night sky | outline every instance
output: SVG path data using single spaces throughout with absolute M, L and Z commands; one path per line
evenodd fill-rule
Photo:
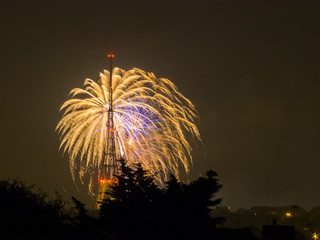
M 200 127 L 204 145 L 205 158 L 201 148 L 195 146 L 193 167 L 189 179 L 194 179 L 209 169 L 216 170 L 224 187 L 220 195 L 223 199 L 222 205 L 231 205 L 232 209 L 262 205 L 274 206 L 296 204 L 307 209 L 320 205 L 319 103 L 320 73 L 320 1 L 314 1 L 195 1 L 188 0 L 178 1 L 111 1 L 107 0 L 49 1 L 2 1 L 0 5 L 1 112 L 0 179 L 18 177 L 49 192 L 56 190 L 68 197 L 72 195 L 85 200 L 86 190 L 80 187 L 78 191 L 72 181 L 67 159 L 58 150 L 60 140 L 54 129 L 61 117 L 59 109 L 73 87 L 81 87 L 86 77 L 97 79 L 99 73 L 107 64 L 106 52 L 111 42 L 116 54 L 115 65 L 127 70 L 136 67 L 152 72 L 158 77 L 166 77 L 175 83 L 180 91 L 196 105 L 200 115 Z

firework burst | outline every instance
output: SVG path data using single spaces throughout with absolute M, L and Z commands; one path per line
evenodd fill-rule
M 112 76 L 113 102 L 116 152 L 118 158 L 125 158 L 128 164 L 136 162 L 140 162 L 144 168 L 149 170 L 161 184 L 166 180 L 169 174 L 173 174 L 178 177 L 181 166 L 187 173 L 192 162 L 191 147 L 187 139 L 187 135 L 197 140 L 201 139 L 195 122 L 198 116 L 193 104 L 179 92 L 172 82 L 164 78 L 156 78 L 153 73 L 147 73 L 137 68 L 127 71 L 114 67 Z M 62 138 L 60 148 L 69 155 L 70 167 L 73 178 L 78 174 L 82 183 L 87 176 L 90 180 L 89 190 L 96 180 L 96 174 L 103 160 L 106 146 L 106 137 L 109 103 L 109 71 L 104 71 L 97 82 L 87 78 L 84 83 L 84 89 L 78 88 L 73 89 L 70 93 L 72 97 L 62 105 L 60 110 L 64 110 L 64 114 L 56 128 Z

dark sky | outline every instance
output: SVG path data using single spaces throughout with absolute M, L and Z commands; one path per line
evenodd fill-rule
M 116 54 L 116 66 L 126 69 L 136 67 L 153 72 L 159 77 L 166 77 L 173 81 L 184 95 L 194 102 L 200 114 L 201 122 L 200 126 L 207 157 L 201 156 L 199 148 L 195 152 L 191 180 L 210 169 L 217 171 L 224 186 L 220 196 L 224 198 L 222 203 L 233 208 L 261 205 L 279 205 L 296 204 L 308 209 L 320 204 L 319 104 L 320 4 L 315 1 L 203 1 L 199 0 L 167 1 L 111 1 L 107 0 L 49 1 L 4 1 L 0 2 L 1 109 L 1 135 L 0 178 L 18 177 L 49 191 L 55 190 L 84 199 L 86 193 L 82 188 L 79 194 L 72 182 L 67 161 L 58 150 L 59 140 L 54 128 L 61 117 L 59 109 L 73 87 L 81 87 L 86 77 L 95 78 L 106 65 L 105 53 L 112 41 Z

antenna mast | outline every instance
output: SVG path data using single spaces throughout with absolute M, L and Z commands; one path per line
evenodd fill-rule
M 116 157 L 115 138 L 114 116 L 113 107 L 113 98 L 112 79 L 113 63 L 113 59 L 115 55 L 108 53 L 108 57 L 110 65 L 109 78 L 109 99 L 108 118 L 107 122 L 105 139 L 106 141 L 106 148 L 104 154 L 104 158 L 102 159 L 99 171 L 98 181 L 99 183 L 99 192 L 97 202 L 102 201 L 104 198 L 105 192 L 108 186 L 112 183 L 116 181 L 115 177 L 118 173 L 118 166 Z

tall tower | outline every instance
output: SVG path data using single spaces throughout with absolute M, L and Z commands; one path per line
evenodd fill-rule
M 118 174 L 118 167 L 116 155 L 115 140 L 114 114 L 113 107 L 113 97 L 112 80 L 113 62 L 114 54 L 108 54 L 109 63 L 110 65 L 109 88 L 109 98 L 108 119 L 106 129 L 105 142 L 106 140 L 106 148 L 104 152 L 104 157 L 99 168 L 98 180 L 99 186 L 99 191 L 97 201 L 97 206 L 104 198 L 105 192 L 110 184 L 114 183 L 116 180 L 114 176 Z

